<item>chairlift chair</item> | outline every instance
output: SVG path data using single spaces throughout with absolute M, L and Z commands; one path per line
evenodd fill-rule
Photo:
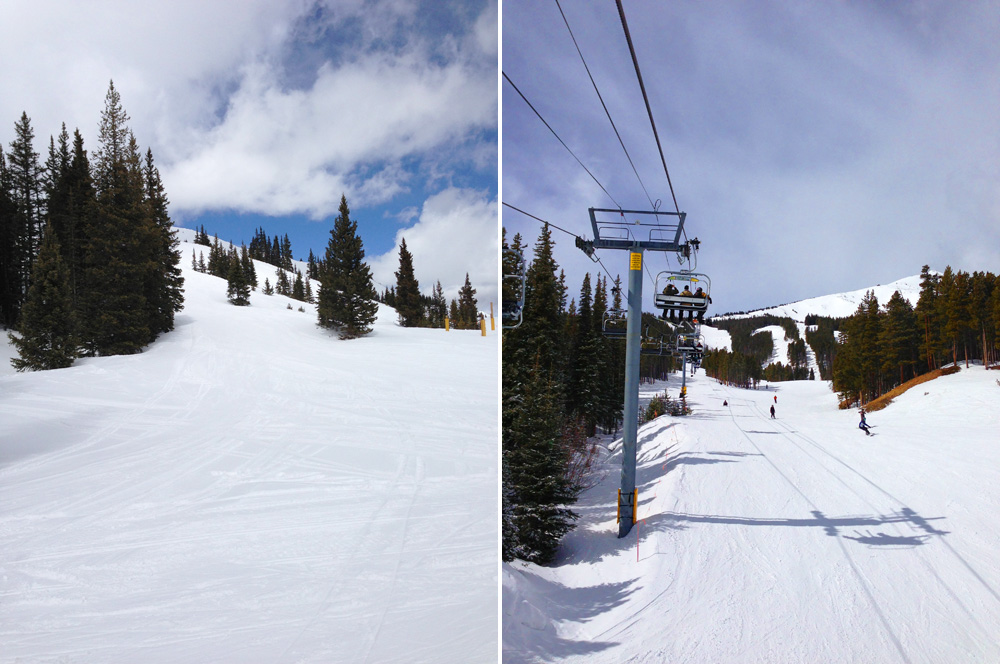
M 703 319 L 711 299 L 711 282 L 706 274 L 683 271 L 664 271 L 657 274 L 654 298 L 654 305 L 664 311 L 662 318 L 669 319 Z M 703 296 L 694 295 L 699 288 L 703 290 Z
M 640 344 L 640 355 L 654 355 L 658 356 L 668 354 L 669 347 L 662 336 L 657 337 L 649 336 L 647 329 L 642 338 Z
M 698 333 L 681 333 L 676 335 L 675 340 L 675 349 L 678 354 L 686 354 L 692 360 L 700 360 L 704 353 L 705 345 L 705 341 L 704 336 Z
M 627 311 L 622 309 L 610 309 L 605 312 L 602 321 L 602 332 L 605 337 L 616 338 L 625 338 L 627 331 Z
M 513 290 L 515 295 L 511 302 L 504 298 L 501 311 L 503 329 L 515 329 L 523 322 L 523 312 L 526 288 L 526 268 L 524 259 L 522 255 L 512 251 L 517 256 L 517 273 L 503 275 L 505 291 Z

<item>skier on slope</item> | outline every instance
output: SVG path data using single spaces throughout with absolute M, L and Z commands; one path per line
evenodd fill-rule
M 869 432 L 870 426 L 866 421 L 866 416 L 863 407 L 860 411 L 860 418 L 859 428 L 865 431 L 867 436 L 873 435 Z
M 771 405 L 770 408 L 770 415 L 771 419 L 775 419 L 775 410 L 774 405 Z

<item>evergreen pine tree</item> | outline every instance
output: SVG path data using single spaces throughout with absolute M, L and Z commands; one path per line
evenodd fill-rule
M 301 272 L 295 269 L 295 279 L 292 288 L 292 298 L 301 301 L 305 301 L 305 290 L 304 281 Z
M 271 285 L 268 278 L 265 278 L 264 286 L 262 291 L 264 295 L 268 295 L 269 296 L 274 295 L 274 289 Z
M 557 376 L 556 384 L 561 384 L 565 355 L 565 341 L 563 329 L 564 292 L 559 280 L 556 275 L 558 267 L 553 256 L 553 244 L 550 230 L 547 224 L 543 228 L 535 245 L 533 259 L 528 267 L 526 275 L 526 292 L 522 326 L 507 331 L 504 342 L 504 354 L 524 351 L 524 357 L 519 361 L 533 363 L 536 356 L 540 357 L 540 365 L 545 372 L 554 372 Z
M 145 293 L 148 310 L 149 327 L 153 337 L 174 329 L 174 314 L 183 308 L 183 276 L 179 266 L 180 258 L 179 242 L 167 209 L 168 202 L 158 169 L 154 164 L 152 152 L 147 149 L 143 173 L 145 192 L 145 212 L 150 221 L 148 250 L 151 254 L 145 278 Z M 130 136 L 133 146 L 135 138 Z
M 291 286 L 288 279 L 287 273 L 282 268 L 278 267 L 276 270 L 276 279 L 275 292 L 279 295 L 290 296 L 291 292 Z
M 250 297 L 251 289 L 246 274 L 239 259 L 230 261 L 229 272 L 227 278 L 227 296 L 230 302 L 237 306 L 246 306 L 250 304 Z
M 310 250 L 307 262 L 307 269 L 306 276 L 308 280 L 319 280 L 320 276 L 318 263 L 313 253 L 312 248 Z
M 13 286 L 11 290 L 15 297 L 13 318 L 16 319 L 27 293 L 35 258 L 38 252 L 44 221 L 43 169 L 39 161 L 39 154 L 33 149 L 34 135 L 30 120 L 26 113 L 22 113 L 20 120 L 15 125 L 15 138 L 10 144 L 7 167 L 8 189 L 13 208 L 13 244 L 11 248 L 16 267 Z
M 156 255 L 155 227 L 144 203 L 145 189 L 138 150 L 127 124 L 128 117 L 122 108 L 119 95 L 111 83 L 101 117 L 100 144 L 95 165 L 95 187 L 97 196 L 85 254 L 84 269 L 85 286 L 81 303 L 84 342 L 91 354 L 109 355 L 137 353 L 156 336 L 150 325 L 150 306 L 146 298 L 148 281 Z
M 20 220 L 12 192 L 12 181 L 1 146 L 0 149 L 0 327 L 12 328 L 16 323 L 20 309 L 22 280 L 21 274 L 20 231 Z
M 70 283 L 75 309 L 80 309 L 81 290 L 84 285 L 84 259 L 90 233 L 91 220 L 96 204 L 96 196 L 87 152 L 83 146 L 83 138 L 79 131 L 75 129 L 71 158 L 62 183 L 62 188 L 66 196 L 66 203 L 62 210 L 64 216 L 60 222 L 61 230 L 58 236 L 65 261 L 70 272 Z
M 576 516 L 568 506 L 575 502 L 579 487 L 573 485 L 566 473 L 566 456 L 560 446 L 562 414 L 560 391 L 547 372 L 542 370 L 538 362 L 532 367 L 519 367 L 514 370 L 505 362 L 502 378 L 504 384 L 503 419 L 503 468 L 506 472 L 502 482 L 512 494 L 508 504 L 510 524 L 503 534 L 515 540 L 502 543 L 505 555 L 541 564 L 550 562 L 555 554 L 560 540 L 571 528 Z
M 419 289 L 419 285 L 414 273 L 412 255 L 407 249 L 405 238 L 402 237 L 399 252 L 399 269 L 395 273 L 396 279 L 394 307 L 397 311 L 400 325 L 404 327 L 413 327 L 420 326 L 424 321 L 424 314 Z
M 468 274 L 467 272 L 464 284 L 459 290 L 458 295 L 458 315 L 462 329 L 479 329 L 479 312 L 476 298 L 475 297 L 476 289 L 472 288 Z
M 577 326 L 575 333 L 571 338 L 573 342 L 569 389 L 567 391 L 567 409 L 575 418 L 583 423 L 586 436 L 595 436 L 598 419 L 602 412 L 602 375 L 603 363 L 599 338 L 595 332 L 590 274 L 586 273 L 581 287 Z
M 256 290 L 258 283 L 256 272 L 253 260 L 248 251 L 246 245 L 241 245 L 240 256 L 240 261 L 241 267 L 244 273 L 245 279 L 251 288 L 251 290 Z
M 326 267 L 318 298 L 318 319 L 321 327 L 337 329 L 341 339 L 357 338 L 370 332 L 378 311 L 377 294 L 374 287 L 369 266 L 364 261 L 364 251 L 361 239 L 357 234 L 357 224 L 350 217 L 346 196 L 342 196 L 339 210 L 326 251 L 325 262 Z
M 898 370 L 898 384 L 905 382 L 907 368 L 911 371 L 918 361 L 918 330 L 917 319 L 912 306 L 898 291 L 895 291 L 885 306 L 885 314 L 881 332 L 880 344 L 882 353 L 882 371 L 891 376 Z
M 51 228 L 46 233 L 33 273 L 32 284 L 22 309 L 18 329 L 20 336 L 7 334 L 20 356 L 11 360 L 12 364 L 17 371 L 54 369 L 71 366 L 75 358 L 79 356 L 79 347 L 70 291 L 68 270 L 62 259 L 56 235 Z
M 927 360 L 927 372 L 937 367 L 937 356 L 941 349 L 940 336 L 941 325 L 938 316 L 939 283 L 940 279 L 939 275 L 932 274 L 928 265 L 924 265 L 921 270 L 920 294 L 915 310 L 920 328 L 920 347 L 921 357 Z
M 444 328 L 444 320 L 448 313 L 448 307 L 441 283 L 437 281 L 432 291 L 431 301 L 428 312 L 429 323 L 432 328 Z
M 450 322 L 449 326 L 455 329 L 461 329 L 459 318 L 459 309 L 457 300 L 453 298 L 450 303 L 448 317 Z
M 291 271 L 293 270 L 292 261 L 293 261 L 292 250 L 290 240 L 287 234 L 285 234 L 281 245 L 280 254 L 280 265 L 285 269 Z

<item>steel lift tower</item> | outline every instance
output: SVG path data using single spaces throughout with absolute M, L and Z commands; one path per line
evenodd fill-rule
M 623 418 L 623 456 L 620 488 L 618 502 L 619 526 L 619 538 L 626 536 L 637 519 L 637 494 L 635 485 L 637 446 L 639 370 L 642 303 L 643 251 L 683 252 L 686 244 L 681 243 L 686 213 L 589 208 L 594 237 L 593 241 L 577 240 L 577 246 L 591 257 L 595 249 L 614 249 L 630 251 L 627 306 L 626 361 Z

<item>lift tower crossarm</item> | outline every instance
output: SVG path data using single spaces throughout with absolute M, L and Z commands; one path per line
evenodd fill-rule
M 683 250 L 682 236 L 686 213 L 678 212 L 589 208 L 594 238 L 593 249 L 615 249 L 630 250 L 636 247 L 645 250 L 673 252 L 679 252 Z M 626 214 L 634 217 L 634 221 L 627 221 Z M 643 218 L 653 217 L 652 221 L 642 220 L 639 216 Z

